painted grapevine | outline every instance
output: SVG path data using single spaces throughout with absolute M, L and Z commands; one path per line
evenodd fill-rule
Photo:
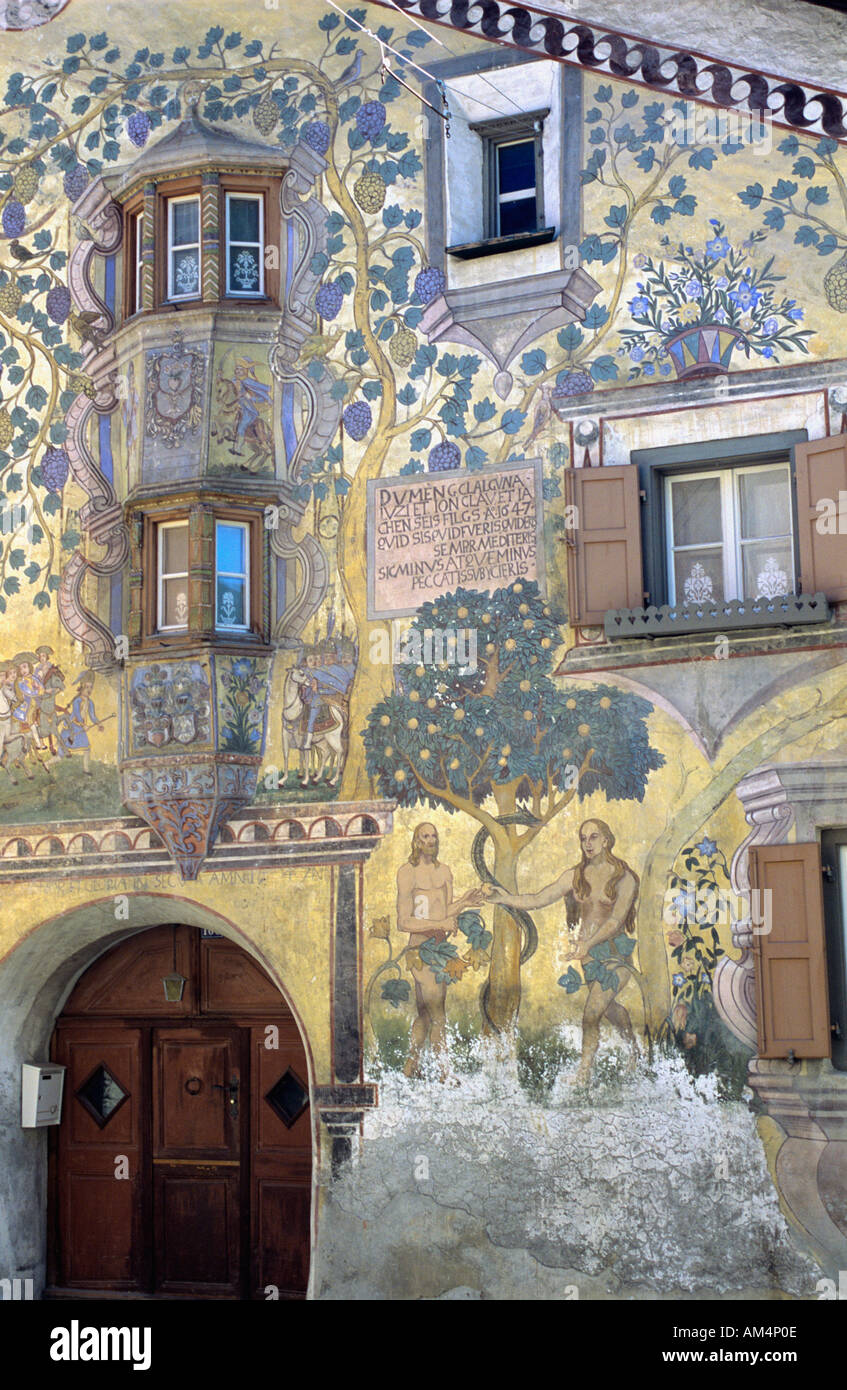
M 647 329 L 629 314 L 627 295 L 640 264 L 636 246 L 642 230 L 700 217 L 700 185 L 737 153 L 737 145 L 688 148 L 668 139 L 669 126 L 685 103 L 666 103 L 619 84 L 601 84 L 587 92 L 583 188 L 592 198 L 579 260 L 605 287 L 584 318 L 524 351 L 513 399 L 497 405 L 479 357 L 427 343 L 418 329 L 424 308 L 446 289 L 443 271 L 429 263 L 422 236 L 422 154 L 392 117 L 402 90 L 393 77 L 381 75 L 378 50 L 359 30 L 367 12 L 353 8 L 345 19 L 332 11 L 319 18 L 315 61 L 288 57 L 278 47 L 214 25 L 196 47 L 125 52 L 104 33 L 69 35 L 64 55 L 9 78 L 0 125 L 0 218 L 5 239 L 0 250 L 0 356 L 4 396 L 0 410 L 0 482 L 3 505 L 25 499 L 25 520 L 15 535 L 4 531 L 0 561 L 0 605 L 28 580 L 37 607 L 48 607 L 67 556 L 80 542 L 56 485 L 61 469 L 44 467 L 49 450 L 63 450 L 67 413 L 79 391 L 92 392 L 83 367 L 93 343 L 90 328 L 70 306 L 55 225 L 98 175 L 132 156 L 183 116 L 186 83 L 199 91 L 201 116 L 216 124 L 233 122 L 288 151 L 301 141 L 327 161 L 323 192 L 331 208 L 328 244 L 311 265 L 321 280 L 313 307 L 333 333 L 322 334 L 307 367 L 312 376 L 332 375 L 332 391 L 343 404 L 343 433 L 300 479 L 301 494 L 334 511 L 339 575 L 361 650 L 366 637 L 365 485 L 390 466 L 408 473 L 461 465 L 474 470 L 522 452 L 552 419 L 595 390 L 622 380 L 621 335 Z M 767 234 L 796 219 L 796 241 L 821 257 L 838 254 L 822 283 L 822 294 L 837 311 L 847 304 L 844 226 L 821 212 L 845 191 L 832 142 L 791 136 L 778 147 L 792 162 L 792 177 L 760 191 L 755 184 L 737 194 L 749 209 L 764 205 Z M 362 664 L 351 693 L 351 727 L 362 727 L 371 709 L 391 691 L 390 669 Z M 757 323 L 747 343 L 765 359 L 768 348 L 801 349 L 809 331 L 788 325 L 777 309 L 778 334 Z M 369 793 L 363 751 L 355 739 L 345 767 L 343 797 Z M 419 29 L 403 34 L 381 24 L 376 34 L 412 59 L 430 42 Z M 631 358 L 630 376 L 670 375 L 670 361 Z

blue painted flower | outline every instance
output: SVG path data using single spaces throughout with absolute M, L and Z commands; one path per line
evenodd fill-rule
M 667 363 L 660 366 L 660 375 L 666 376 L 670 374 L 672 368 L 670 363 Z
M 729 298 L 735 303 L 738 308 L 745 310 L 755 307 L 761 298 L 761 292 L 746 281 L 742 281 L 737 290 L 730 291 Z
M 644 364 L 643 369 L 644 374 L 649 376 L 654 374 L 655 368 L 653 364 L 648 362 Z
M 715 259 L 719 259 L 726 256 L 729 252 L 730 246 L 729 240 L 726 237 L 716 236 L 706 243 L 706 251 L 709 256 Z
M 702 284 L 698 279 L 693 277 L 684 286 L 685 293 L 689 300 L 695 300 L 700 298 L 702 294 Z
M 249 676 L 252 672 L 252 661 L 248 658 L 243 658 L 233 662 L 233 672 L 236 676 L 241 677 Z
M 673 975 L 673 983 L 675 987 L 680 987 L 685 984 L 686 977 L 682 973 L 678 973 Z
M 725 289 L 728 287 L 729 281 L 726 276 L 719 276 L 715 282 L 716 288 L 721 289 Z
M 717 855 L 717 843 L 705 835 L 702 840 L 695 847 L 700 854 L 707 858 L 711 859 Z
M 792 319 L 796 321 L 802 320 L 805 311 L 801 308 L 794 308 L 789 310 L 788 316 Z
M 723 308 L 719 308 L 714 315 L 717 322 L 724 323 L 728 322 L 728 315 Z
M 629 356 L 633 362 L 640 362 L 644 356 L 644 348 L 636 343 L 630 350 Z
M 716 227 L 720 227 L 720 222 L 718 218 L 714 218 L 709 219 L 710 225 Z
M 767 358 L 771 358 L 774 357 L 774 350 L 772 346 L 768 345 L 762 349 L 762 353 L 761 355 Z
M 779 323 L 777 318 L 773 316 L 769 316 L 764 322 L 761 330 L 764 335 L 770 336 L 778 332 L 779 327 Z
M 672 905 L 679 914 L 683 916 L 695 910 L 695 898 L 693 893 L 680 893 L 672 899 Z
M 629 307 L 631 314 L 636 317 L 641 316 L 645 316 L 648 314 L 650 305 L 647 297 L 643 295 L 639 295 L 634 297 L 630 302 Z
M 709 973 L 704 969 L 701 973 L 700 978 L 701 982 L 707 984 L 711 983 Z

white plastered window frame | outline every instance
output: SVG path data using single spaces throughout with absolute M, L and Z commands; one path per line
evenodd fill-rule
M 562 183 L 561 174 L 564 109 L 561 64 L 542 60 L 450 76 L 449 99 L 453 117 L 449 141 L 440 130 L 444 188 L 444 246 L 457 247 L 493 239 L 498 235 L 492 228 L 491 160 L 486 158 L 486 150 L 495 151 L 498 143 L 527 139 L 530 134 L 537 140 L 537 225 L 554 228 L 557 235 L 546 244 L 504 251 L 493 257 L 464 258 L 448 253 L 444 262 L 449 286 L 489 285 L 493 280 L 516 279 L 561 270 Z

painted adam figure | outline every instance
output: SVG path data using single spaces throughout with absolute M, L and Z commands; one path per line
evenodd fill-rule
M 409 860 L 400 867 L 397 876 L 397 917 L 399 930 L 409 933 L 409 943 L 413 953 L 430 938 L 440 943 L 456 933 L 458 913 L 479 900 L 478 889 L 454 901 L 451 869 L 438 860 L 439 839 L 435 825 L 421 822 L 414 830 Z M 442 1080 L 446 1074 L 446 1023 L 445 1006 L 447 982 L 438 983 L 432 969 L 422 964 L 420 968 L 412 968 L 418 1012 L 411 1029 L 410 1050 L 404 1069 L 406 1077 L 420 1076 L 421 1053 L 427 1044 L 442 1058 Z
M 491 902 L 532 910 L 564 900 L 569 929 L 577 928 L 572 948 L 565 958 L 585 963 L 591 948 L 609 941 L 613 955 L 628 959 L 630 955 L 616 949 L 616 941 L 625 934 L 634 935 L 639 878 L 626 862 L 612 853 L 616 838 L 609 826 L 601 820 L 587 820 L 580 828 L 581 861 L 567 869 L 552 883 L 535 894 L 510 894 L 501 889 L 489 888 L 486 895 Z M 628 977 L 628 972 L 609 963 L 619 982 L 615 989 L 605 991 L 596 980 L 590 983 L 583 1016 L 582 1058 L 579 1067 L 570 1080 L 582 1086 L 588 1083 L 599 1042 L 600 1021 L 605 1016 L 623 1036 L 631 1050 L 631 1066 L 637 1061 L 638 1049 L 629 1014 L 616 997 Z

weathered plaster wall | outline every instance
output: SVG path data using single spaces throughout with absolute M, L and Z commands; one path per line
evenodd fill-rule
M 533 1299 L 813 1297 L 819 1268 L 794 1250 L 756 1135 L 755 1118 L 744 1103 L 719 1104 L 712 1081 L 694 1083 L 682 1065 L 665 1059 L 624 1085 L 614 1076 L 621 1059 L 605 1053 L 608 1081 L 596 1084 L 589 1105 L 570 1096 L 566 1084 L 556 1083 L 546 1103 L 531 1102 L 504 1065 L 492 1056 L 456 1090 L 392 1077 L 383 1080 L 380 1110 L 367 1120 L 361 1158 L 334 1191 L 324 1211 L 322 1256 L 315 1296 L 339 1299 L 409 1298 Z

